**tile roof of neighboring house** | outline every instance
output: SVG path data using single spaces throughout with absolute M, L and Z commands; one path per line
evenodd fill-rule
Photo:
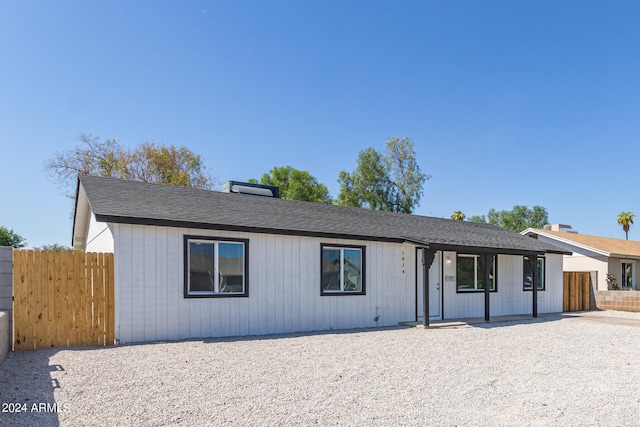
M 419 244 L 428 244 L 434 249 L 462 247 L 481 249 L 495 249 L 502 253 L 544 252 L 565 253 L 556 247 L 526 236 L 491 225 L 405 214 L 249 195 L 204 190 L 81 175 L 79 182 L 87 196 L 92 211 L 98 221 L 105 222 L 154 225 L 299 235 L 402 242 L 407 241 Z
M 632 257 L 640 257 L 640 241 L 636 241 L 572 233 L 535 229 L 529 229 L 522 233 L 536 234 L 548 237 L 552 239 L 576 245 L 609 256 L 623 257 L 627 256 Z

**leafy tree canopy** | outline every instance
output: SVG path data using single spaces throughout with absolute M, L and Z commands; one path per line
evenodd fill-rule
M 58 153 L 46 163 L 45 167 L 52 179 L 69 188 L 74 188 L 78 174 L 85 174 L 147 182 L 152 182 L 180 186 L 202 188 L 211 188 L 214 180 L 207 174 L 200 155 L 194 153 L 185 147 L 181 147 L 157 145 L 152 142 L 145 142 L 133 149 L 127 149 L 118 144 L 115 140 L 109 139 L 102 141 L 98 138 L 90 135 L 82 134 L 77 137 L 79 144 L 73 149 L 66 152 Z
M 487 223 L 487 219 L 485 215 L 474 215 L 469 218 L 470 223 L 471 222 L 480 223 Z
M 402 138 L 392 137 L 387 140 L 384 153 L 379 152 L 371 147 L 359 152 L 357 169 L 351 173 L 342 170 L 339 175 L 340 191 L 337 203 L 340 205 L 360 207 L 395 212 L 411 213 L 418 204 L 423 193 L 422 187 L 424 183 L 430 176 L 422 173 L 416 161 L 412 140 L 406 137 Z
M 4 226 L 0 226 L 0 246 L 8 246 L 16 248 L 22 248 L 26 246 L 26 240 L 21 236 L 15 233 L 12 229 L 8 229 Z
M 479 216 L 475 215 L 469 219 L 473 222 L 480 222 L 493 224 L 515 232 L 520 232 L 528 228 L 541 228 L 548 223 L 548 214 L 545 208 L 537 205 L 531 209 L 526 206 L 517 205 L 510 211 L 505 210 L 497 211 L 494 209 L 490 209 L 486 217 L 483 215 Z
M 73 248 L 69 247 L 56 243 L 49 245 L 44 245 L 41 247 L 35 249 L 38 249 L 44 251 L 66 252 L 75 251 Z
M 260 184 L 267 185 L 278 186 L 281 199 L 308 201 L 327 203 L 331 203 L 332 201 L 326 186 L 318 182 L 317 179 L 308 172 L 296 169 L 290 166 L 276 167 L 271 169 L 269 173 L 263 174 L 260 180 Z M 250 179 L 249 183 L 258 183 L 257 179 Z

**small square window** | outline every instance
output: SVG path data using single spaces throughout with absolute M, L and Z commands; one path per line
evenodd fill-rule
M 456 264 L 457 274 L 456 272 L 457 292 L 475 292 L 484 290 L 484 275 L 479 255 L 458 254 Z M 496 292 L 496 257 L 493 257 L 493 264 L 489 276 L 489 288 L 491 292 Z
M 322 244 L 321 247 L 321 295 L 341 295 L 352 294 L 365 295 L 365 247 L 357 246 L 335 246 Z
M 248 240 L 220 239 L 201 237 L 185 236 L 185 297 L 212 297 L 235 296 L 248 296 L 247 277 L 247 248 Z

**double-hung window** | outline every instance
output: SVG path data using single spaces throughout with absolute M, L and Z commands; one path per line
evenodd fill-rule
M 247 252 L 248 241 L 244 240 L 217 238 L 185 236 L 185 297 L 217 297 L 248 296 L 247 269 L 248 271 Z
M 457 292 L 472 292 L 484 290 L 484 274 L 479 255 L 457 254 L 457 273 L 456 277 L 457 285 Z M 496 291 L 496 258 L 495 256 L 489 275 L 489 288 L 492 293 Z
M 352 294 L 365 295 L 365 247 L 361 246 L 346 246 L 321 244 L 321 295 L 343 295 Z
M 523 291 L 533 291 L 533 273 L 530 262 L 529 257 L 524 256 L 523 259 Z M 545 291 L 545 258 L 538 257 L 537 261 L 538 275 L 538 280 L 537 291 Z

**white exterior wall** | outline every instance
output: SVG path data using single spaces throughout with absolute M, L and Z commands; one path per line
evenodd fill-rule
M 94 214 L 91 213 L 87 231 L 87 238 L 85 248 L 85 252 L 107 252 L 114 253 L 114 237 L 109 224 L 97 221 Z
M 588 256 L 573 252 L 575 253 L 572 255 L 566 255 L 563 257 L 564 271 L 571 272 L 596 272 L 597 282 L 597 290 L 608 290 L 608 285 L 606 282 L 607 273 L 609 273 L 609 266 L 608 257 L 601 255 L 595 254 L 592 256 Z M 620 268 L 618 265 L 618 271 Z
M 231 232 L 136 225 L 111 224 L 116 248 L 115 259 L 115 336 L 120 343 L 182 339 L 188 338 L 274 334 L 303 331 L 315 331 L 396 325 L 400 322 L 414 320 L 416 315 L 416 251 L 414 245 L 363 241 Z M 184 235 L 195 236 L 248 239 L 248 297 L 218 298 L 184 298 Z M 340 245 L 358 245 L 366 247 L 366 295 L 320 296 L 320 243 Z M 491 294 L 491 316 L 532 313 L 532 291 L 523 292 L 523 262 L 521 256 L 498 255 L 498 292 Z M 442 263 L 443 316 L 447 319 L 484 316 L 484 293 L 456 293 L 456 253 L 444 251 Z M 538 291 L 538 313 L 562 312 L 562 256 L 549 254 L 546 258 L 545 291 Z
M 558 254 L 547 254 L 545 257 L 545 281 L 546 279 L 545 291 L 538 291 L 538 313 L 557 313 L 563 311 L 563 256 Z
M 607 273 L 609 273 L 609 262 L 607 256 L 562 242 L 542 236 L 537 237 L 542 242 L 549 243 L 569 252 L 572 252 L 572 255 L 564 255 L 563 260 L 563 270 L 567 272 L 597 272 L 597 290 L 608 290 L 608 285 L 606 282 Z M 617 269 L 620 270 L 620 265 Z
M 456 281 L 457 271 L 456 264 L 457 256 L 456 252 L 452 252 L 444 251 L 443 271 L 444 283 L 442 290 L 444 294 L 443 299 L 442 313 L 444 319 L 480 317 L 484 316 L 484 294 L 480 293 L 476 293 L 456 294 Z
M 411 245 L 375 242 L 229 232 L 134 225 L 112 224 L 117 249 L 115 256 L 115 334 L 120 343 L 205 337 L 255 335 L 396 325 L 402 321 L 412 320 L 415 316 L 415 248 Z M 184 298 L 184 235 L 248 239 L 249 266 L 248 279 L 248 297 L 220 298 Z M 366 247 L 366 295 L 320 296 L 320 243 L 361 245 Z M 379 314 L 378 322 L 373 320 Z
M 497 264 L 497 292 L 490 292 L 490 315 L 495 316 L 524 314 L 532 314 L 532 291 L 523 291 L 523 257 L 511 255 L 498 255 Z M 444 252 L 443 272 L 444 282 L 443 290 L 444 294 L 443 315 L 444 319 L 479 317 L 484 317 L 484 292 L 456 292 L 456 264 L 457 254 L 453 252 Z M 562 312 L 563 283 L 562 270 L 562 255 L 548 254 L 545 257 L 545 291 L 538 291 L 538 313 L 549 313 Z

